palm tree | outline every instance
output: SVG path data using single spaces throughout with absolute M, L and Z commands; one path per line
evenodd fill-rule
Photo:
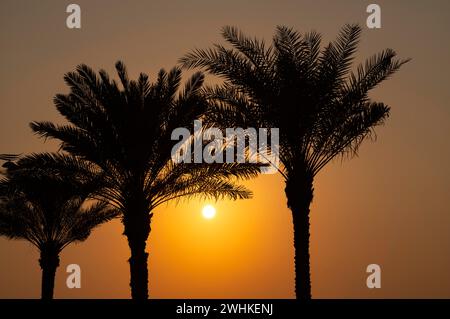
M 103 176 L 103 187 L 98 196 L 112 203 L 121 211 L 124 230 L 131 252 L 129 261 L 131 294 L 133 299 L 148 299 L 148 276 L 146 242 L 151 229 L 150 224 L 154 209 L 166 202 L 188 196 L 203 196 L 217 199 L 223 197 L 238 199 L 251 197 L 251 192 L 236 183 L 238 178 L 249 178 L 257 175 L 260 167 L 252 164 L 199 164 L 177 163 L 171 159 L 171 151 L 176 142 L 171 140 L 172 131 L 179 127 L 192 127 L 193 121 L 201 117 L 208 107 L 207 102 L 200 92 L 205 77 L 200 73 L 193 74 L 186 84 L 183 90 L 179 90 L 181 79 L 181 70 L 177 67 L 168 72 L 161 69 L 155 83 L 150 83 L 147 75 L 140 73 L 138 80 L 129 80 L 125 66 L 122 62 L 117 62 L 116 67 L 122 87 L 102 69 L 98 74 L 86 65 L 79 65 L 75 71 L 65 74 L 65 80 L 70 89 L 70 93 L 56 95 L 54 101 L 58 110 L 70 123 L 66 125 L 58 125 L 48 122 L 35 122 L 31 124 L 32 129 L 42 137 L 59 139 L 63 150 L 70 152 L 81 161 L 85 161 L 93 165 L 97 175 Z
M 59 174 L 54 170 L 41 169 L 34 161 L 34 156 L 30 156 L 19 159 L 17 163 L 12 162 L 12 156 L 0 156 L 0 159 L 7 160 L 4 166 L 7 167 L 5 174 L 0 180 L 0 235 L 12 239 L 25 239 L 40 250 L 39 262 L 42 272 L 41 299 L 53 299 L 55 276 L 60 259 L 59 255 L 65 247 L 72 243 L 86 240 L 90 234 L 93 228 L 117 216 L 117 211 L 109 207 L 106 202 L 93 202 L 88 205 L 87 200 L 91 192 L 96 189 L 95 180 L 88 181 L 64 174 Z
M 396 53 L 390 49 L 385 50 L 369 59 L 357 68 L 356 73 L 350 71 L 361 31 L 358 25 L 345 25 L 336 39 L 321 50 L 321 36 L 315 32 L 303 34 L 283 26 L 277 27 L 272 44 L 267 47 L 263 41 L 247 37 L 234 27 L 223 27 L 222 34 L 226 41 L 231 44 L 231 49 L 219 44 L 208 50 L 196 49 L 179 60 L 185 68 L 201 68 L 224 79 L 225 83 L 220 86 L 208 89 L 209 98 L 214 102 L 216 111 L 210 114 L 211 121 L 227 126 L 275 127 L 280 129 L 280 147 L 279 154 L 282 167 L 279 171 L 285 179 L 287 203 L 292 212 L 294 231 L 295 263 L 295 287 L 297 298 L 311 299 L 309 251 L 309 208 L 313 198 L 313 179 L 324 166 L 338 155 L 355 155 L 363 140 L 373 135 L 375 126 L 382 124 L 389 115 L 389 106 L 371 101 L 368 96 L 368 92 L 399 69 L 407 60 L 400 61 L 395 59 Z

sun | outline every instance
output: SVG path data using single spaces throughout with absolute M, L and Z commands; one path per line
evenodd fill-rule
M 202 210 L 202 214 L 205 219 L 211 219 L 215 217 L 216 213 L 216 208 L 211 205 L 205 205 Z

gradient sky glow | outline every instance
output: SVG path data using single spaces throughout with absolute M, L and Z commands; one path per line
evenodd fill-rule
M 376 31 L 365 28 L 366 6 L 374 1 L 290 1 L 286 0 L 256 1 L 229 0 L 225 1 L 136 1 L 43 0 L 39 1 L 1 0 L 0 8 L 0 153 L 25 153 L 56 149 L 56 143 L 43 141 L 32 135 L 27 123 L 36 120 L 63 121 L 52 104 L 54 94 L 67 91 L 62 76 L 81 63 L 113 72 L 114 62 L 121 58 L 128 67 L 131 78 L 144 71 L 153 79 L 160 68 L 171 68 L 183 54 L 194 48 L 204 48 L 221 41 L 219 31 L 223 25 L 235 25 L 250 35 L 270 40 L 276 25 L 287 25 L 301 31 L 317 30 L 323 34 L 324 44 L 335 37 L 344 23 L 357 22 L 365 27 L 357 57 L 358 61 L 389 47 L 395 49 L 401 57 L 414 59 L 372 93 L 372 97 L 392 107 L 391 116 L 384 127 L 377 128 L 377 142 L 366 141 L 357 157 L 349 161 L 336 160 L 316 177 L 314 201 L 311 210 L 311 243 L 312 293 L 315 298 L 450 298 L 450 118 L 449 61 L 450 1 L 376 1 L 382 8 L 382 28 Z M 260 176 L 246 183 L 254 192 L 254 200 L 203 202 L 195 199 L 161 207 L 155 212 L 149 242 L 150 296 L 156 298 L 294 298 L 292 230 L 290 212 L 286 206 L 283 181 L 279 175 Z M 129 298 L 128 248 L 120 222 L 116 221 L 96 229 L 86 242 L 68 247 L 62 254 L 55 289 L 55 298 Z M 28 243 L 0 238 L 0 298 L 38 298 L 40 291 L 40 274 L 37 251 Z M 80 4 L 82 11 L 82 30 L 68 30 L 65 25 L 65 8 L 70 3 Z M 72 263 L 80 264 L 82 272 L 82 288 L 70 290 L 65 285 L 65 267 Z M 382 289 L 369 290 L 365 285 L 367 264 L 378 263 L 382 269 Z M 201 214 L 201 208 L 209 202 L 217 208 L 216 218 L 207 221 Z

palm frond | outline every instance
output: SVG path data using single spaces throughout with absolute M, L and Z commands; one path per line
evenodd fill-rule
M 80 208 L 72 215 L 73 217 L 70 224 L 66 223 L 69 226 L 65 235 L 61 240 L 63 247 L 73 242 L 82 241 L 86 240 L 94 229 L 99 226 L 116 218 L 120 215 L 120 210 L 110 207 L 108 203 L 99 201 L 93 204 L 88 208 L 84 209 Z

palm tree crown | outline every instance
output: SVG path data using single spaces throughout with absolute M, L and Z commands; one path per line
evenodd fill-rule
M 356 73 L 349 73 L 362 29 L 356 25 L 346 25 L 336 40 L 321 50 L 321 36 L 315 32 L 303 34 L 286 27 L 278 27 L 271 46 L 267 47 L 263 41 L 249 38 L 233 27 L 224 27 L 222 33 L 225 39 L 232 45 L 231 49 L 218 44 L 212 49 L 203 50 L 199 49 L 186 55 L 181 60 L 182 66 L 190 68 L 200 67 L 227 80 L 224 85 L 208 89 L 209 97 L 216 102 L 216 107 L 223 111 L 211 112 L 217 122 L 256 127 L 280 127 L 280 159 L 287 173 L 293 171 L 294 165 L 301 164 L 313 177 L 336 156 L 345 153 L 354 154 L 363 140 L 373 132 L 373 127 L 383 123 L 389 113 L 389 107 L 383 104 L 371 101 L 368 96 L 368 92 L 399 69 L 407 60 L 395 60 L 396 53 L 392 49 L 387 49 L 367 60 L 365 64 L 358 67 Z
M 49 122 L 35 122 L 30 125 L 39 136 L 61 139 L 61 148 L 82 159 L 94 164 L 98 172 L 102 172 L 106 186 L 102 190 L 102 195 L 123 210 L 134 195 L 132 191 L 136 190 L 145 195 L 145 205 L 151 210 L 170 200 L 188 195 L 210 196 L 215 198 L 225 196 L 235 199 L 248 198 L 251 194 L 247 189 L 224 179 L 234 177 L 248 178 L 257 175 L 259 168 L 254 165 L 231 164 L 211 165 L 175 163 L 171 160 L 171 151 L 176 142 L 171 140 L 172 131 L 179 127 L 191 127 L 194 120 L 199 118 L 209 106 L 200 93 L 204 78 L 201 73 L 194 74 L 186 84 L 183 90 L 177 94 L 181 79 L 181 69 L 175 68 L 168 73 L 163 70 L 159 72 L 156 83 L 150 85 L 147 75 L 141 73 L 137 81 L 129 81 L 124 64 L 119 61 L 116 65 L 123 89 L 102 70 L 98 76 L 87 65 L 80 65 L 75 72 L 68 73 L 64 78 L 72 91 L 66 95 L 59 94 L 55 98 L 55 104 L 58 110 L 71 124 L 59 126 Z

